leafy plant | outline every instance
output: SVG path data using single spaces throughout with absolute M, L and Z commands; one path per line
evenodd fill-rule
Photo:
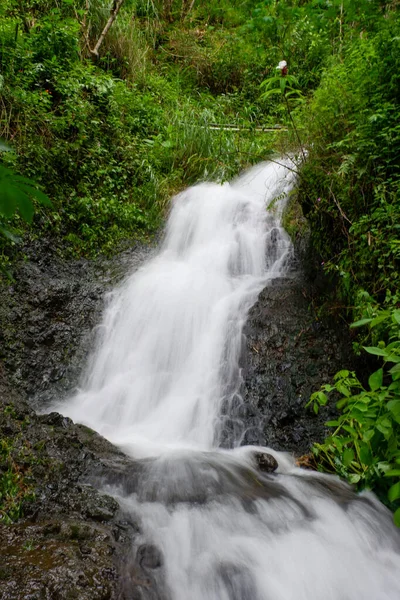
M 20 238 L 9 224 L 17 212 L 26 223 L 32 223 L 34 212 L 34 202 L 47 206 L 52 206 L 51 202 L 47 195 L 40 190 L 32 180 L 17 174 L 13 171 L 0 163 L 0 236 L 4 239 L 16 243 L 20 243 Z M 11 149 L 4 142 L 0 142 L 0 152 L 8 151 Z M 11 277 L 4 265 L 0 263 L 0 271 Z
M 0 444 L 0 522 L 9 524 L 19 519 L 23 514 L 25 502 L 26 503 L 34 499 L 34 492 L 28 481 L 29 475 L 29 468 L 23 467 L 19 464 L 21 460 L 15 460 L 14 453 L 16 452 L 15 445 L 16 440 L 13 441 L 7 438 L 1 438 Z M 26 456 L 22 462 L 26 462 Z
M 310 222 L 313 245 L 320 256 L 324 271 L 336 285 L 337 298 L 342 307 L 346 307 L 352 320 L 359 318 L 358 298 L 361 292 L 367 293 L 383 307 L 389 294 L 394 295 L 399 288 L 400 256 L 399 252 L 400 212 L 399 182 L 400 178 L 398 158 L 400 146 L 399 109 L 398 99 L 400 91 L 398 73 L 400 62 L 399 27 L 395 12 L 387 14 L 385 19 L 377 20 L 370 35 L 352 39 L 344 48 L 341 56 L 331 60 L 313 97 L 306 105 L 301 118 L 303 123 L 302 135 L 307 149 L 307 159 L 301 167 L 300 199 L 304 212 Z
M 297 89 L 298 81 L 296 77 L 287 73 L 286 61 L 281 61 L 284 66 L 280 75 L 267 78 L 260 84 L 260 88 L 265 90 L 261 95 L 261 99 L 265 100 L 276 94 L 281 98 L 285 106 L 286 111 L 304 159 L 305 159 L 305 154 L 298 130 L 293 117 L 293 111 L 296 105 L 293 101 L 297 103 L 304 101 L 304 96 L 301 91 Z
M 34 201 L 46 206 L 52 206 L 51 202 L 47 195 L 37 188 L 33 181 L 15 173 L 11 170 L 0 164 L 0 218 L 7 219 L 11 219 L 17 211 L 26 223 L 31 223 L 34 215 Z M 5 227 L 1 226 L 0 232 L 7 237 L 11 237 L 11 239 L 15 239 Z
M 346 370 L 339 371 L 335 376 L 333 384 L 324 384 L 319 391 L 312 394 L 307 406 L 312 406 L 315 414 L 328 403 L 328 396 L 333 393 L 342 397 L 335 403 L 339 413 L 338 418 L 325 424 L 335 430 L 327 437 L 323 443 L 314 445 L 312 450 L 316 458 L 320 469 L 345 477 L 351 483 L 357 484 L 358 489 L 373 489 L 394 511 L 394 521 L 400 528 L 400 310 L 396 309 L 392 311 L 379 311 L 376 317 L 363 319 L 353 324 L 356 328 L 367 324 L 372 328 L 380 326 L 384 323 L 389 333 L 388 342 L 380 341 L 377 346 L 369 346 L 364 348 L 367 353 L 382 358 L 384 365 L 369 376 L 368 386 L 364 386 L 354 372 Z

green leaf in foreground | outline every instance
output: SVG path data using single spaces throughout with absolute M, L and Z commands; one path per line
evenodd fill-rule
M 385 340 L 379 341 L 376 346 L 366 347 L 365 351 L 378 357 L 384 357 L 386 364 L 369 375 L 368 386 L 364 386 L 354 373 L 343 369 L 334 376 L 334 385 L 324 384 L 320 390 L 313 393 L 308 404 L 313 403 L 320 409 L 326 404 L 326 400 L 332 392 L 336 392 L 334 399 L 340 415 L 335 419 L 326 424 L 335 428 L 333 433 L 327 437 L 323 443 L 315 444 L 313 450 L 320 470 L 336 474 L 347 479 L 351 483 L 356 485 L 358 490 L 371 489 L 391 510 L 396 510 L 395 523 L 400 526 L 400 511 L 398 504 L 400 496 L 400 395 L 399 362 L 400 333 L 399 312 L 397 308 L 390 311 L 378 311 L 376 320 L 383 316 L 391 331 Z M 391 362 L 396 362 L 395 367 L 389 368 Z
M 377 390 L 382 386 L 383 380 L 383 370 L 384 369 L 380 368 L 369 377 L 369 385 L 372 391 L 376 391 Z
M 400 527 L 400 508 L 396 510 L 394 514 L 394 522 L 397 527 Z
M 15 243 L 19 243 L 19 238 L 13 234 L 8 225 L 3 222 L 13 218 L 17 211 L 27 224 L 32 222 L 35 208 L 34 201 L 41 205 L 52 206 L 49 197 L 36 187 L 35 183 L 27 178 L 16 174 L 11 170 L 0 164 L 0 236 Z
M 393 502 L 398 499 L 400 498 L 400 481 L 391 486 L 391 487 L 388 492 L 388 497 L 391 502 Z

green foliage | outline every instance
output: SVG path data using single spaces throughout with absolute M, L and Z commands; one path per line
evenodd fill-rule
M 31 180 L 16 174 L 14 172 L 0 164 L 0 218 L 10 219 L 18 210 L 24 221 L 31 224 L 34 213 L 34 200 L 43 205 L 51 206 L 51 202 L 45 194 L 35 187 L 35 183 Z M 5 229 L 1 228 L 0 232 L 3 231 L 6 236 L 10 234 Z
M 312 227 L 314 245 L 319 252 L 326 272 L 335 278 L 340 298 L 344 305 L 352 307 L 353 317 L 360 318 L 357 297 L 363 292 L 382 303 L 395 294 L 399 286 L 399 264 L 400 198 L 399 193 L 400 171 L 398 160 L 400 149 L 400 110 L 399 106 L 400 30 L 394 14 L 375 24 L 376 33 L 352 40 L 344 52 L 343 60 L 335 60 L 324 74 L 320 85 L 303 115 L 304 133 L 308 150 L 308 161 L 303 165 L 300 189 L 301 202 Z
M 30 235 L 52 234 L 75 255 L 111 251 L 122 239 L 149 236 L 160 226 L 169 195 L 198 179 L 213 178 L 224 179 L 235 174 L 246 165 L 263 157 L 270 144 L 255 137 L 249 122 L 262 117 L 258 106 L 247 106 L 237 89 L 249 75 L 246 70 L 258 52 L 238 35 L 231 36 L 227 31 L 210 27 L 207 36 L 181 26 L 190 21 L 177 13 L 184 6 L 178 3 L 171 4 L 175 28 L 162 15 L 161 4 L 125 2 L 120 14 L 107 36 L 95 65 L 88 57 L 87 43 L 93 46 L 108 17 L 108 4 L 99 0 L 88 3 L 79 0 L 67 2 L 41 0 L 25 3 L 22 10 L 19 2 L 9 0 L 1 9 L 4 17 L 0 25 L 0 66 L 3 76 L 0 92 L 0 135 L 12 140 L 17 155 L 8 158 L 4 165 L 24 177 L 33 178 L 52 200 L 55 209 L 49 216 L 39 209 Z M 234 131 L 208 130 L 209 124 L 227 121 L 247 126 L 240 138 Z M 218 98 L 197 90 L 198 85 L 213 87 L 214 91 L 231 92 Z M 231 15 L 231 24 L 243 21 L 244 13 L 238 4 Z M 200 21 L 208 8 L 204 5 L 192 16 Z M 19 235 L 27 228 L 20 220 L 19 210 L 16 223 Z M 177 61 L 173 54 L 182 52 L 184 59 Z M 0 240 L 0 250 L 7 253 L 7 246 Z
M 198 179 L 229 177 L 268 154 L 275 138 L 255 136 L 256 125 L 288 124 L 291 148 L 304 139 L 301 106 L 324 77 L 318 93 L 312 102 L 315 127 L 304 128 L 311 133 L 307 145 L 316 149 L 338 143 L 345 157 L 337 166 L 338 186 L 364 161 L 367 151 L 376 157 L 384 137 L 389 150 L 397 114 L 392 101 L 396 93 L 395 65 L 386 56 L 384 35 L 372 55 L 366 30 L 381 35 L 380 24 L 391 13 L 385 4 L 374 0 L 288 1 L 233 0 L 194 2 L 183 0 L 126 0 L 101 46 L 99 58 L 94 64 L 90 53 L 108 18 L 110 5 L 104 0 L 5 0 L 0 7 L 0 135 L 12 141 L 17 155 L 3 164 L 23 177 L 33 178 L 52 200 L 55 210 L 47 216 L 39 206 L 32 228 L 16 220 L 20 234 L 27 228 L 31 235 L 49 234 L 68 242 L 74 254 L 110 251 L 124 238 L 149 236 L 160 226 L 169 195 Z M 336 131 L 347 132 L 346 126 L 326 125 L 334 137 L 329 141 L 320 134 L 325 97 L 332 65 L 346 82 L 353 112 L 350 121 L 364 128 L 364 154 L 355 160 L 354 146 L 361 147 L 358 139 L 350 136 L 345 149 Z M 375 216 L 377 232 L 373 238 L 377 259 L 390 251 L 395 264 L 396 246 L 385 247 L 388 228 L 398 227 L 393 187 L 376 190 L 383 207 Z M 379 93 L 374 77 L 383 71 L 390 72 L 391 99 L 374 110 L 372 121 L 362 113 L 371 89 Z M 362 244 L 369 244 L 368 224 L 349 217 L 354 227 L 354 250 L 360 253 Z M 327 95 L 326 114 L 336 119 L 332 90 L 338 81 L 334 73 Z M 276 65 L 280 59 L 288 60 L 289 76 L 276 78 Z M 227 124 L 239 128 L 239 133 L 219 129 L 207 130 L 210 124 Z M 323 189 L 314 197 L 328 198 L 329 183 L 318 177 Z M 364 47 L 366 64 L 362 69 L 356 56 L 358 46 Z M 386 205 L 394 205 L 392 221 L 385 220 Z M 355 84 L 366 73 L 369 83 L 359 90 Z M 395 172 L 395 148 L 381 159 L 390 159 Z M 331 206 L 322 219 L 330 228 Z M 340 253 L 345 246 L 338 242 L 331 255 Z M 344 264 L 339 269 L 348 275 L 350 267 Z M 376 133 L 376 148 L 368 127 Z M 340 205 L 343 198 L 332 189 Z M 261 98 L 260 83 L 266 81 Z M 8 249 L 1 241 L 0 251 Z
M 17 174 L 0 163 L 0 239 L 6 240 L 12 243 L 19 243 L 20 239 L 15 231 L 9 224 L 17 213 L 27 223 L 32 223 L 34 212 L 34 203 L 47 206 L 51 206 L 51 202 L 47 195 L 37 188 L 34 182 L 27 178 Z M 6 267 L 7 261 L 0 259 L 0 272 L 11 278 L 10 274 Z M 12 149 L 6 144 L 0 141 L 0 152 L 7 152 Z
M 33 488 L 30 482 L 31 466 L 38 460 L 32 448 L 23 439 L 23 430 L 26 425 L 26 421 L 19 421 L 13 410 L 12 405 L 3 407 L 0 411 L 0 417 L 11 420 L 16 423 L 17 429 L 21 431 L 14 438 L 6 437 L 0 437 L 0 523 L 10 524 L 23 516 L 26 504 L 33 500 L 35 496 Z
M 313 393 L 307 406 L 312 406 L 315 413 L 328 403 L 328 395 L 334 392 L 341 397 L 336 403 L 339 413 L 338 419 L 325 423 L 335 431 L 322 443 L 313 445 L 313 452 L 321 469 L 345 477 L 351 483 L 357 484 L 358 489 L 373 489 L 395 512 L 395 521 L 399 526 L 400 504 L 400 309 L 390 311 L 379 311 L 376 317 L 356 322 L 355 327 L 366 325 L 373 329 L 386 323 L 386 330 L 390 331 L 388 342 L 380 341 L 377 346 L 364 347 L 365 352 L 383 359 L 383 366 L 371 374 L 368 379 L 368 386 L 363 385 L 354 372 L 343 370 L 337 373 L 332 384 L 324 384 L 320 391 Z

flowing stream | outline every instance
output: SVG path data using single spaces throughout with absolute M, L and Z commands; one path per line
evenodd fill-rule
M 281 226 L 282 209 L 295 180 L 290 162 L 280 165 L 266 163 L 255 167 L 230 184 L 199 184 L 175 197 L 164 240 L 157 254 L 113 293 L 98 332 L 98 344 L 79 392 L 61 409 L 64 414 L 95 429 L 135 458 L 135 469 L 107 490 L 117 496 L 123 508 L 140 522 L 140 531 L 132 556 L 132 570 L 124 586 L 128 598 L 130 585 L 140 590 L 140 598 L 175 600 L 400 600 L 400 539 L 387 510 L 370 494 L 356 496 L 348 486 L 335 478 L 298 469 L 289 455 L 262 448 L 240 446 L 247 426 L 240 418 L 242 331 L 248 312 L 268 280 L 287 274 L 292 253 L 291 241 Z M 142 581 L 135 574 L 135 563 L 150 576 Z

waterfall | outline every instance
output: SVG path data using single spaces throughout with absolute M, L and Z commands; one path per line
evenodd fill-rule
M 269 278 L 277 276 L 285 270 L 291 248 L 290 240 L 280 225 L 280 217 L 285 199 L 294 182 L 294 174 L 284 167 L 270 163 L 258 166 L 233 183 L 221 185 L 202 183 L 175 197 L 163 244 L 158 254 L 141 269 L 129 277 L 113 295 L 99 333 L 99 344 L 82 389 L 65 412 L 74 419 L 86 423 L 119 445 L 135 447 L 134 455 L 152 453 L 181 446 L 207 449 L 218 446 L 223 434 L 223 413 L 229 412 L 229 404 L 239 401 L 240 370 L 239 365 L 243 325 L 248 311 Z M 276 205 L 267 213 L 265 205 L 273 201 Z M 230 446 L 238 441 L 230 439 Z
M 240 447 L 245 425 L 236 415 L 240 414 L 242 330 L 249 310 L 269 280 L 287 274 L 292 250 L 290 239 L 281 226 L 282 210 L 295 181 L 290 161 L 282 164 L 263 163 L 229 184 L 200 183 L 175 197 L 163 241 L 157 254 L 112 293 L 98 332 L 98 343 L 79 391 L 61 410 L 64 414 L 95 429 L 134 457 L 141 471 L 107 489 L 117 497 L 122 507 L 140 521 L 140 532 L 132 556 L 132 564 L 144 566 L 143 548 L 153 548 L 157 558 L 148 561 L 151 577 L 141 591 L 141 597 L 180 600 L 396 600 L 400 597 L 400 540 L 388 512 L 370 493 L 357 497 L 348 486 L 333 477 L 302 471 L 289 456 L 267 449 L 279 465 L 274 473 L 261 472 L 256 460 L 257 453 L 266 452 L 266 448 Z

